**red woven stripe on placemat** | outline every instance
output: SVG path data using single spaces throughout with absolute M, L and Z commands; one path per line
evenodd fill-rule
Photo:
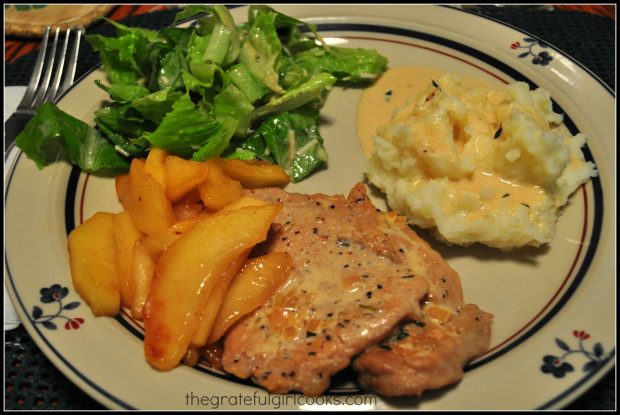
M 14 52 L 10 53 L 9 51 L 10 47 L 8 49 L 5 43 L 5 62 L 12 63 L 18 58 L 27 54 L 39 46 L 38 42 L 19 42 L 15 41 L 15 45 L 13 47 Z
M 121 5 L 116 9 L 110 17 L 111 19 L 116 21 L 124 19 L 130 16 L 135 16 L 156 11 L 164 10 L 166 7 L 163 5 Z
M 164 5 L 141 5 L 143 6 L 139 6 L 137 10 L 132 14 L 134 15 L 138 15 L 142 14 L 147 13 L 163 10 L 166 8 Z
M 616 10 L 616 5 L 554 5 L 555 8 L 560 9 L 568 10 L 581 11 L 593 14 L 601 15 L 609 17 L 615 20 Z
M 6 41 L 5 44 L 5 61 L 8 61 L 19 48 L 21 44 L 21 43 L 14 41 Z
M 135 9 L 136 9 L 140 6 L 130 5 L 122 5 L 115 9 L 114 12 L 108 17 L 111 19 L 117 21 L 121 20 L 129 16 L 133 15 Z

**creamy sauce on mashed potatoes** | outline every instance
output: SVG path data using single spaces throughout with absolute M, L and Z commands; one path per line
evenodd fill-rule
M 358 108 L 358 131 L 364 152 L 369 158 L 367 174 L 369 181 L 385 193 L 390 207 L 406 215 L 411 223 L 433 231 L 437 238 L 448 243 L 466 245 L 478 242 L 497 248 L 506 249 L 529 245 L 537 246 L 549 242 L 553 236 L 559 210 L 578 187 L 597 174 L 593 164 L 585 161 L 580 148 L 586 143 L 584 134 L 571 136 L 559 128 L 563 117 L 553 112 L 549 93 L 542 88 L 531 92 L 526 83 L 514 83 L 507 86 L 492 85 L 427 68 L 409 67 L 390 69 L 370 88 L 364 92 Z

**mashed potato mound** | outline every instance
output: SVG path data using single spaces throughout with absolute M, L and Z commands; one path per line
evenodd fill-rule
M 369 180 L 386 194 L 389 205 L 408 217 L 410 223 L 433 231 L 437 238 L 451 244 L 467 245 L 477 242 L 496 248 L 507 249 L 529 245 L 537 246 L 549 242 L 554 234 L 559 210 L 578 187 L 597 174 L 593 163 L 585 161 L 581 150 L 586 138 L 582 133 L 571 137 L 559 129 L 562 116 L 553 112 L 549 93 L 541 88 L 531 92 L 526 83 L 519 82 L 508 85 L 505 89 L 463 88 L 459 76 L 446 74 L 430 83 L 425 90 L 411 97 L 406 106 L 397 110 L 388 124 L 379 128 L 373 140 L 374 146 L 367 173 Z

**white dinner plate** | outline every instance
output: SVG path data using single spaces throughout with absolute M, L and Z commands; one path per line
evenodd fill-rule
M 464 378 L 460 383 L 418 397 L 386 399 L 358 391 L 352 377 L 343 376 L 324 397 L 308 398 L 298 395 L 271 395 L 251 384 L 207 369 L 182 366 L 166 373 L 153 370 L 144 359 L 141 327 L 125 315 L 115 318 L 95 318 L 72 286 L 66 246 L 68 232 L 97 211 L 120 212 L 112 179 L 83 174 L 62 161 L 40 170 L 22 153 L 7 178 L 6 211 L 5 281 L 24 325 L 43 352 L 69 378 L 106 407 L 150 409 L 374 409 L 515 409 L 560 408 L 571 402 L 608 372 L 615 363 L 615 94 L 580 64 L 558 50 L 508 26 L 457 9 L 431 6 L 290 5 L 277 7 L 283 12 L 316 24 L 330 44 L 375 48 L 389 58 L 390 66 L 427 66 L 500 84 L 521 80 L 548 90 L 569 131 L 587 134 L 586 158 L 596 163 L 599 176 L 577 190 L 560 216 L 556 235 L 548 247 L 521 249 L 507 253 L 480 246 L 451 248 L 429 241 L 460 274 L 466 300 L 495 315 L 491 350 L 467 366 Z M 321 130 L 329 156 L 329 167 L 286 190 L 309 193 L 346 194 L 356 182 L 364 180 L 365 161 L 356 136 L 356 108 L 362 89 L 333 88 L 323 110 Z M 84 77 L 58 104 L 74 116 L 92 124 L 92 115 L 107 95 L 94 84 L 94 79 L 106 79 L 100 69 Z M 246 7 L 231 10 L 237 21 L 245 20 Z M 534 59 L 544 50 L 550 58 L 535 64 Z

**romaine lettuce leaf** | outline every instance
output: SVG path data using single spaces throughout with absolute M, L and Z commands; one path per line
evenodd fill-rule
M 235 86 L 244 93 L 251 103 L 256 102 L 269 93 L 269 88 L 258 80 L 256 78 L 251 72 L 246 65 L 239 63 L 228 69 L 226 73 L 228 77 Z
M 232 16 L 227 8 L 223 5 L 214 5 L 214 12 L 222 24 L 226 26 L 231 32 L 230 44 L 228 50 L 228 51 L 223 63 L 226 68 L 236 62 L 239 56 L 241 40 L 240 34 Z
M 106 37 L 99 35 L 86 35 L 85 38 L 99 55 L 103 63 L 104 68 L 112 84 L 136 84 L 142 75 L 141 70 L 136 60 L 136 56 L 137 50 L 141 47 L 146 47 L 143 37 L 133 33 L 131 33 L 118 37 Z
M 145 96 L 149 94 L 149 90 L 139 85 L 133 85 L 113 84 L 108 86 L 104 84 L 99 80 L 95 80 L 95 84 L 108 93 L 111 99 L 118 102 L 123 103 L 131 102 L 132 100 L 140 98 Z
M 133 107 L 131 103 L 111 103 L 96 111 L 95 114 L 95 122 L 98 128 L 111 142 L 119 153 L 126 157 L 139 157 L 144 155 L 148 143 L 137 141 L 146 131 L 152 131 L 156 126 L 154 123 L 146 119 Z
M 265 105 L 256 109 L 253 115 L 255 119 L 260 119 L 269 114 L 286 112 L 302 106 L 320 97 L 324 91 L 330 89 L 332 85 L 336 82 L 336 78 L 328 73 L 319 73 L 307 81 L 295 88 L 288 90 L 284 95 L 273 98 Z
M 230 84 L 219 94 L 213 98 L 213 112 L 217 119 L 228 118 L 237 123 L 235 135 L 243 137 L 247 135 L 251 121 L 251 115 L 254 109 L 252 105 L 243 93 L 234 85 Z
M 203 60 L 221 65 L 223 64 L 227 55 L 232 39 L 232 30 L 223 24 L 221 23 L 216 23 L 214 27 L 213 31 L 209 37 L 209 41 L 206 50 L 202 57 Z
M 188 19 L 199 14 L 208 13 L 213 13 L 213 6 L 203 5 L 187 5 L 184 9 L 176 14 L 173 23 L 175 25 L 180 22 Z
M 135 35 L 143 38 L 149 42 L 154 42 L 161 41 L 162 38 L 159 32 L 154 30 L 144 28 L 136 27 L 129 27 L 111 19 L 104 17 L 100 18 L 106 21 L 114 26 L 117 30 L 118 36 L 123 36 L 129 34 Z
M 274 24 L 276 14 L 271 12 L 259 11 L 253 20 L 252 24 L 242 45 L 239 57 L 240 62 L 246 65 L 257 79 L 264 84 L 276 94 L 282 94 L 284 91 L 278 82 L 278 69 L 277 65 L 281 52 L 281 43 Z
M 98 126 L 99 131 L 113 144 L 116 151 L 126 157 L 140 157 L 145 155 L 147 147 L 146 143 L 142 140 L 133 140 L 115 132 L 102 123 L 101 122 Z
M 160 124 L 166 114 L 172 110 L 174 104 L 183 94 L 179 91 L 175 91 L 169 87 L 136 99 L 132 100 L 132 106 L 146 119 L 150 120 L 156 124 Z
M 179 46 L 176 46 L 168 51 L 161 59 L 158 71 L 157 72 L 157 83 L 158 89 L 164 89 L 170 87 L 174 89 L 181 88 L 182 86 L 182 80 L 181 75 L 183 70 L 187 71 L 189 68 L 184 54 Z
M 381 55 L 374 49 L 348 48 L 330 46 L 328 49 L 316 48 L 304 51 L 295 56 L 294 61 L 299 65 L 305 68 L 312 74 L 326 72 L 331 74 L 340 80 L 347 81 L 364 81 L 373 80 L 383 73 L 387 65 L 387 59 Z
M 307 69 L 295 63 L 293 59 L 289 57 L 284 57 L 281 61 L 279 78 L 280 80 L 280 85 L 287 90 L 297 87 L 310 79 L 311 75 Z
M 277 163 L 283 167 L 293 182 L 298 182 L 326 163 L 328 159 L 318 127 L 319 114 L 318 110 L 302 109 L 268 117 L 246 141 L 252 145 L 242 145 L 241 149 L 251 151 L 258 155 L 268 153 Z
M 85 172 L 124 170 L 129 167 L 129 163 L 117 153 L 111 143 L 103 137 L 99 132 L 82 121 L 75 118 L 60 109 L 54 104 L 49 102 L 41 105 L 38 109 L 36 114 L 16 138 L 16 145 L 25 152 L 28 157 L 33 160 L 40 169 L 52 162 L 65 158 Z
M 204 104 L 206 104 L 210 107 L 212 107 L 212 103 L 213 97 L 216 92 L 212 88 L 215 76 L 215 64 L 202 64 L 205 66 L 200 69 L 200 77 L 206 81 L 200 80 L 190 73 L 186 71 L 182 71 L 182 79 L 186 92 L 192 91 L 198 94 L 202 97 Z
M 95 111 L 95 122 L 97 126 L 104 124 L 108 129 L 128 138 L 136 138 L 141 136 L 144 132 L 152 130 L 157 126 L 150 121 L 144 118 L 144 116 L 135 109 L 131 103 L 119 103 L 113 102 Z
M 98 52 L 103 63 L 105 71 L 113 84 L 136 84 L 139 79 L 143 76 L 142 53 L 147 49 L 149 44 L 163 42 L 164 38 L 160 36 L 157 31 L 141 28 L 131 28 L 106 18 L 102 18 L 117 28 L 117 37 L 107 37 L 99 35 L 86 35 L 85 38 L 96 52 Z
M 172 111 L 166 114 L 161 123 L 153 132 L 146 132 L 143 137 L 153 146 L 161 148 L 186 158 L 192 157 L 194 153 L 203 147 L 211 140 L 220 141 L 220 129 L 222 122 L 196 108 L 195 104 L 191 100 L 188 94 L 184 94 L 173 106 Z M 228 144 L 227 140 L 224 149 Z
M 190 37 L 188 45 L 187 56 L 187 60 L 190 65 L 193 62 L 205 62 L 204 58 L 203 58 L 208 47 L 209 43 L 210 36 L 208 35 L 202 36 L 195 31 L 193 31 Z
M 212 133 L 211 136 L 200 149 L 193 154 L 192 160 L 197 161 L 202 161 L 221 155 L 224 150 L 228 147 L 231 139 L 237 127 L 237 122 L 229 118 L 225 118 L 220 120 L 217 130 Z

